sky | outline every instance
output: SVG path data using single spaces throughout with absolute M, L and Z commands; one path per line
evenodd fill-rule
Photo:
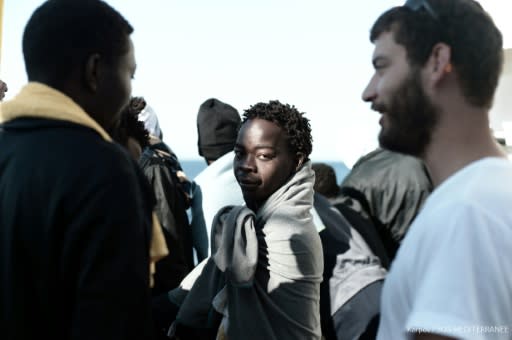
M 106 0 L 109 4 L 120 12 L 134 27 L 133 39 L 137 64 L 137 69 L 133 86 L 133 96 L 143 96 L 158 115 L 164 138 L 181 160 L 198 159 L 196 119 L 198 108 L 206 99 L 214 97 L 235 107 L 241 113 L 252 105 L 276 99 L 295 106 L 310 119 L 313 133 L 313 160 L 343 161 L 349 168 L 361 156 L 377 147 L 378 114 L 370 110 L 369 105 L 361 100 L 361 94 L 373 72 L 371 61 L 373 46 L 369 41 L 369 29 L 379 14 L 393 6 L 401 5 L 404 1 L 384 0 L 252 0 Z M 7 82 L 9 89 L 6 100 L 14 96 L 26 82 L 21 45 L 23 29 L 33 11 L 43 0 L 4 0 L 3 35 L 0 70 L 0 78 Z M 480 1 L 493 17 L 504 34 L 505 46 L 512 46 L 508 39 L 512 30 L 504 8 L 507 1 L 488 0 Z

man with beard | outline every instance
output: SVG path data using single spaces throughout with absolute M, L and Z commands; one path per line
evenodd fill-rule
M 382 147 L 420 157 L 424 160 L 431 174 L 435 189 L 409 230 L 401 246 L 384 286 L 378 339 L 439 339 L 458 338 L 484 339 L 492 332 L 493 339 L 509 339 L 512 314 L 512 263 L 509 259 L 512 252 L 512 166 L 491 133 L 488 115 L 503 63 L 502 36 L 488 14 L 474 0 L 420 0 L 407 2 L 404 6 L 392 8 L 380 16 L 371 29 L 370 39 L 375 45 L 373 60 L 375 72 L 363 94 L 363 99 L 372 103 L 372 108 L 381 113 L 379 141 Z

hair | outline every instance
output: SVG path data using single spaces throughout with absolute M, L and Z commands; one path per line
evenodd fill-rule
M 129 136 L 130 137 L 134 138 L 140 145 L 142 149 L 150 145 L 149 131 L 145 127 L 143 122 L 138 119 L 139 114 L 143 108 L 139 103 L 144 100 L 142 97 L 132 97 L 128 106 L 122 111 L 119 125 L 116 130 L 112 133 L 114 140 L 126 147 Z
M 258 118 L 266 120 L 275 123 L 283 129 L 287 136 L 289 146 L 294 153 L 303 153 L 305 161 L 309 160 L 309 156 L 312 151 L 312 140 L 311 129 L 309 121 L 304 115 L 304 113 L 298 111 L 295 107 L 288 104 L 283 104 L 276 100 L 268 103 L 258 103 L 252 106 L 244 112 L 242 119 L 242 124 L 251 119 Z
M 392 32 L 397 43 L 405 47 L 409 63 L 414 67 L 421 67 L 427 62 L 436 43 L 443 42 L 451 47 L 451 61 L 459 80 L 463 93 L 469 102 L 478 107 L 490 108 L 498 82 L 503 63 L 503 41 L 501 33 L 491 18 L 475 0 L 427 0 L 439 17 L 434 19 L 424 8 L 414 11 L 405 6 L 395 7 L 382 14 L 373 25 L 370 34 L 370 39 L 373 43 L 383 32 Z
M 337 183 L 337 179 L 336 174 L 333 167 L 325 163 L 313 163 L 312 167 L 315 172 L 315 179 L 314 190 L 328 198 L 333 198 L 337 196 L 340 192 L 340 188 Z
M 23 36 L 23 51 L 27 76 L 30 81 L 39 81 L 53 85 L 59 85 L 63 83 L 72 71 L 82 68 L 84 64 L 92 54 L 97 53 L 108 63 L 114 64 L 129 50 L 128 37 L 133 31 L 132 26 L 114 9 L 104 2 L 99 0 L 48 0 L 34 11 L 25 28 Z

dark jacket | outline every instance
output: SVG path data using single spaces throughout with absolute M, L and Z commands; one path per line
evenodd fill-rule
M 379 148 L 362 157 L 353 167 L 341 184 L 341 193 L 334 204 L 338 207 L 344 204 L 361 215 L 365 219 L 374 225 L 386 249 L 389 259 L 393 259 L 401 242 L 409 227 L 420 210 L 424 202 L 433 189 L 432 183 L 427 170 L 422 161 L 414 157 Z
M 379 241 L 379 255 L 366 243 L 363 235 L 357 235 L 357 230 L 349 219 L 333 207 L 328 199 L 315 192 L 314 201 L 314 207 L 325 227 L 319 233 L 322 243 L 324 262 L 323 280 L 320 287 L 320 311 L 322 330 L 322 334 L 325 339 L 374 339 L 377 329 L 379 316 L 380 286 L 376 295 L 370 298 L 363 293 L 372 284 L 382 281 L 385 273 L 382 261 L 388 261 L 383 248 Z M 345 294 L 351 296 L 348 301 L 339 306 L 337 298 L 338 294 L 337 289 L 343 289 Z M 346 320 L 352 320 L 349 325 L 336 319 L 337 313 L 342 313 Z
M 147 339 L 152 337 L 149 279 L 149 254 L 151 225 L 152 197 L 142 174 L 136 165 L 120 147 L 101 138 L 97 132 L 84 126 L 57 120 L 26 118 L 17 118 L 0 126 L 0 327 L 3 339 Z
M 184 189 L 176 174 L 181 167 L 175 155 L 162 142 L 146 148 L 138 161 L 156 196 L 156 206 L 155 211 L 162 226 L 162 230 L 169 250 L 169 254 L 156 263 L 156 271 L 154 277 L 153 295 L 159 295 L 177 287 L 181 281 L 190 271 L 193 267 L 193 259 L 191 233 L 187 213 L 188 199 Z

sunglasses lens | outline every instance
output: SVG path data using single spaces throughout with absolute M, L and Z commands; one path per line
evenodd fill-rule
M 418 10 L 422 5 L 423 0 L 407 0 L 404 6 L 409 8 L 414 11 Z
M 416 11 L 422 8 L 426 10 L 434 19 L 438 19 L 438 15 L 437 14 L 430 5 L 428 1 L 429 0 L 407 0 L 404 6 L 412 10 L 412 11 Z

